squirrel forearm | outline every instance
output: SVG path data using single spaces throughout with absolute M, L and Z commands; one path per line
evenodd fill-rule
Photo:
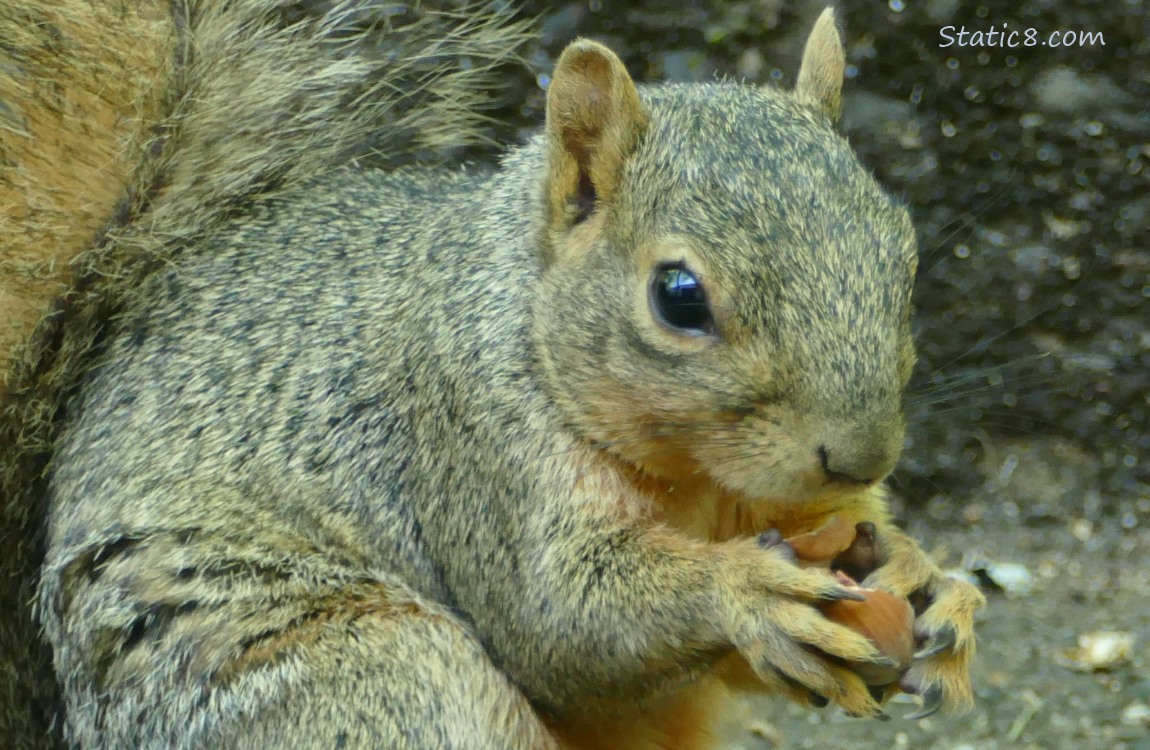
M 484 609 L 477 622 L 497 660 L 531 698 L 560 714 L 590 711 L 623 701 L 638 701 L 709 666 L 730 649 L 716 626 L 717 578 L 721 557 L 714 546 L 692 542 L 663 531 L 623 525 L 592 529 L 590 522 L 557 529 L 558 541 L 539 557 L 543 563 L 531 573 L 525 589 L 506 588 L 516 601 Z

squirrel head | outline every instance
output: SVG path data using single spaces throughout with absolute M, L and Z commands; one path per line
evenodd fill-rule
M 548 93 L 543 282 L 535 319 L 536 338 L 549 386 L 576 431 L 650 475 L 673 479 L 703 473 L 730 490 L 773 502 L 800 501 L 881 481 L 895 466 L 903 439 L 902 395 L 915 358 L 910 327 L 911 291 L 917 260 L 916 236 L 905 208 L 882 191 L 836 130 L 845 56 L 831 9 L 826 10 L 809 37 L 794 92 L 732 83 L 636 87 L 618 58 L 602 44 L 577 39 L 559 58 Z

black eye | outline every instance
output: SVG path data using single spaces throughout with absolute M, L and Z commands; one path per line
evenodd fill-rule
M 705 333 L 713 330 L 713 321 L 703 286 L 697 276 L 681 264 L 659 266 L 652 277 L 650 293 L 651 306 L 657 318 L 670 327 L 692 333 Z

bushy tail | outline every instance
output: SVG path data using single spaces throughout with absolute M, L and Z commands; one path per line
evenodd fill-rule
M 99 344 L 106 322 L 152 270 L 197 249 L 196 238 L 257 201 L 274 200 L 276 193 L 348 163 L 374 167 L 445 158 L 481 137 L 484 105 L 495 101 L 500 67 L 512 61 L 527 29 L 505 2 L 399 3 L 359 0 L 24 0 L 0 3 L 0 610 L 0 731 L 17 748 L 46 747 L 56 699 L 47 647 L 36 637 L 31 600 L 42 552 L 43 477 L 65 400 Z

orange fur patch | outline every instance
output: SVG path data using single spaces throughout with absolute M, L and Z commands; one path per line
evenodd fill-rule
M 19 350 L 70 280 L 69 261 L 90 245 L 126 195 L 135 169 L 143 160 L 148 131 L 158 119 L 174 46 L 174 30 L 168 4 L 160 0 L 96 3 L 83 0 L 60 0 L 25 9 L 22 3 L 5 3 L 0 12 L 0 37 L 6 41 L 0 52 L 0 372 L 4 385 Z
M 753 537 L 768 529 L 777 529 L 786 537 L 815 530 L 834 515 L 851 524 L 866 520 L 881 524 L 887 522 L 888 512 L 882 488 L 870 488 L 853 492 L 829 493 L 824 497 L 791 504 L 761 502 L 718 486 L 704 472 L 671 480 L 636 474 L 632 479 L 643 494 L 654 499 L 655 519 L 682 533 L 697 539 L 718 542 L 744 537 Z
M 621 747 L 630 750 L 706 750 L 717 746 L 715 727 L 729 703 L 729 692 L 721 681 L 713 677 L 707 677 L 675 691 L 658 704 L 644 711 L 631 712 L 619 717 L 549 725 L 562 746 L 571 750 L 616 750 Z

